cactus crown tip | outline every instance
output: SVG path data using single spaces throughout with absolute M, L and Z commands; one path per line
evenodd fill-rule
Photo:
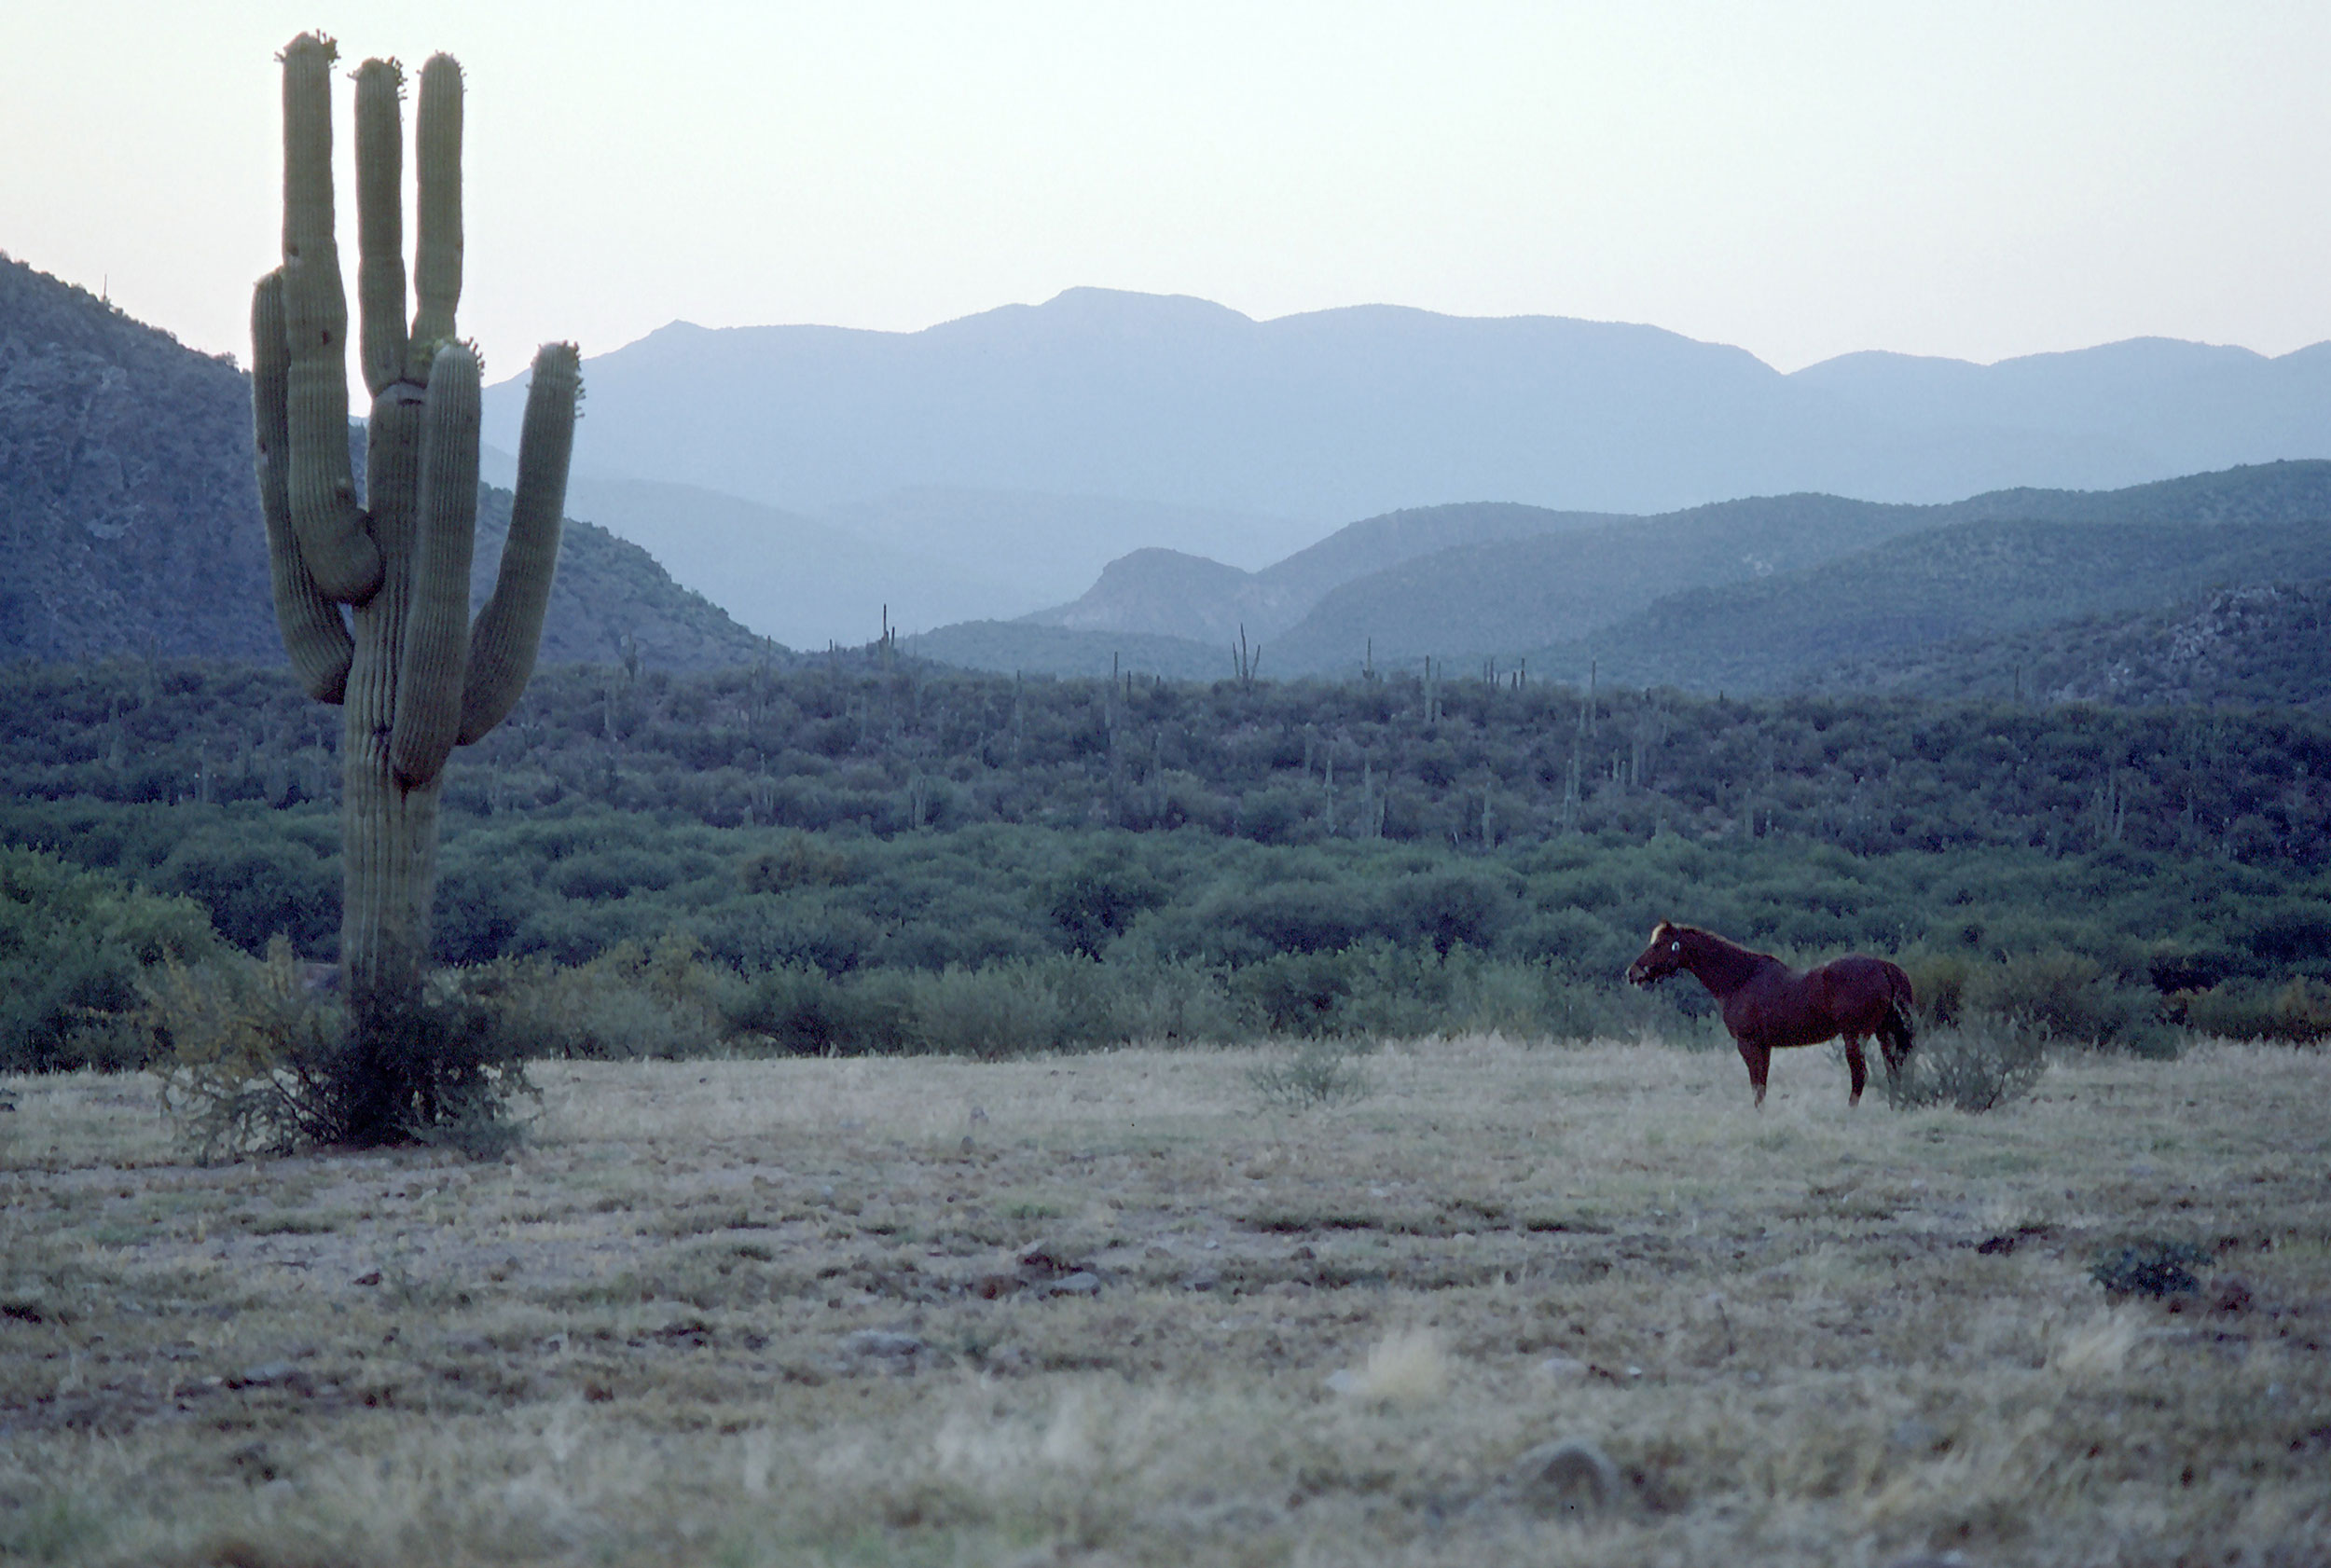
M 274 58 L 280 62 L 286 62 L 295 54 L 306 48 L 321 49 L 326 66 L 335 62 L 338 57 L 338 42 L 328 34 L 319 29 L 312 32 L 299 34 Z
M 400 101 L 404 98 L 407 83 L 407 76 L 402 63 L 395 56 L 367 59 L 356 71 L 351 73 L 351 79 L 362 81 L 367 75 L 385 72 L 394 86 Z

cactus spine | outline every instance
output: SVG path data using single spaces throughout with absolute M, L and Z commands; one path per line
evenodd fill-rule
M 295 670 L 311 697 L 343 705 L 344 901 L 340 963 L 361 1044 L 371 1018 L 417 997 L 427 950 L 441 772 L 452 747 L 476 741 L 512 710 L 532 670 L 558 553 L 579 377 L 574 346 L 546 345 L 534 361 L 512 520 L 494 593 L 473 625 L 467 612 L 477 491 L 481 366 L 454 331 L 462 275 L 462 72 L 451 57 L 436 55 L 421 72 L 417 133 L 418 232 L 414 270 L 415 318 L 407 328 L 401 206 L 403 72 L 393 61 L 368 61 L 355 73 L 361 363 L 370 398 L 365 506 L 357 505 L 348 453 L 347 310 L 335 235 L 330 100 L 331 39 L 306 34 L 282 55 L 284 131 L 283 265 L 259 282 L 254 302 L 254 402 L 259 482 L 279 625 Z

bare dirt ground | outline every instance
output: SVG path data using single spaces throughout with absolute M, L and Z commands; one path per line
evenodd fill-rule
M 133 1563 L 1866 1563 L 1956 1551 L 1969 1563 L 2322 1563 L 2331 1547 L 2331 1053 L 2207 1046 L 2174 1063 L 2071 1059 L 2020 1107 L 1982 1117 L 1845 1108 L 1841 1068 L 1816 1052 L 1791 1053 L 1759 1115 L 1735 1059 L 1642 1044 L 1528 1048 L 1481 1038 L 1389 1047 L 1366 1059 L 1369 1098 L 1292 1115 L 1265 1108 L 1248 1075 L 1262 1052 L 1137 1051 L 997 1066 L 927 1059 L 550 1066 L 532 1144 L 495 1165 L 424 1151 L 201 1168 L 182 1162 L 143 1078 L 13 1080 L 0 1145 L 0 1560 Z M 2101 1249 L 2147 1234 L 2203 1247 L 2199 1295 L 2113 1302 L 2089 1274 Z M 1610 1499 L 1598 1506 L 1591 1456 L 1541 1477 L 1547 1443 L 1576 1437 L 1608 1455 Z

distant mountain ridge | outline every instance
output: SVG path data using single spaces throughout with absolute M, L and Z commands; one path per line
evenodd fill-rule
M 1466 546 L 1577 531 L 1632 520 L 1608 515 L 1565 513 L 1510 503 L 1481 502 L 1406 510 L 1359 521 L 1259 571 L 1242 572 L 1215 561 L 1169 551 L 1143 550 L 1110 563 L 1092 590 L 1067 605 L 1021 617 L 1029 624 L 1098 632 L 1129 632 L 1221 642 L 1243 628 L 1255 637 L 1275 638 L 1308 616 L 1322 598 L 1345 585 L 1415 560 Z
M 1642 611 L 1562 646 L 1532 650 L 1529 666 L 1557 678 L 1582 678 L 1593 658 L 1607 681 L 1749 695 L 1786 689 L 1830 667 L 1955 640 L 2029 633 L 2098 612 L 2128 613 L 2174 603 L 2207 588 L 2295 582 L 2331 575 L 2331 519 L 2251 523 L 2077 522 L 1980 520 L 1904 534 L 1864 551 L 1795 571 L 1664 596 Z
M 201 354 L 73 286 L 0 255 L 0 533 L 10 564 L 0 579 L 0 657 L 77 662 L 123 653 L 280 665 L 284 659 L 273 611 L 254 470 L 249 379 L 228 360 Z M 585 522 L 567 526 L 541 651 L 542 662 L 615 663 L 628 639 L 650 667 L 710 668 L 745 662 L 764 653 L 763 642 L 702 599 L 677 587 L 645 553 Z M 509 491 L 482 488 L 472 600 L 482 603 L 508 522 Z
M 1482 498 L 1570 510 L 1658 514 L 1734 497 L 1807 492 L 1930 503 L 2021 484 L 2097 490 L 2271 459 L 2331 456 L 2331 344 L 2269 359 L 2249 351 L 2150 338 L 1982 365 L 1883 353 L 1850 355 L 1785 376 L 1744 351 L 1647 326 L 1552 317 L 1463 318 L 1376 304 L 1258 321 L 1202 299 L 1073 288 L 1041 305 L 1011 305 L 908 334 L 801 325 L 708 329 L 679 322 L 586 363 L 592 411 L 577 438 L 581 472 L 700 486 L 808 515 L 918 486 L 1101 497 L 1329 522 Z M 523 392 L 515 381 L 488 390 L 490 438 L 512 442 Z
M 1317 530 L 1286 521 L 1101 498 L 927 488 L 907 489 L 810 516 L 692 485 L 579 474 L 569 483 L 568 510 L 647 550 L 678 584 L 701 594 L 748 628 L 798 648 L 871 641 L 885 623 L 911 633 L 963 620 L 1021 615 L 1076 595 L 1118 555 L 1161 540 L 1248 552 L 1266 561 L 1275 538 L 1283 547 L 1313 538 Z M 515 475 L 515 457 L 490 447 L 483 465 L 487 477 L 506 485 Z
M 1378 668 L 1415 667 L 1424 659 L 1518 662 L 1549 676 L 1583 676 L 1592 659 L 1612 679 L 1731 690 L 1767 689 L 1843 657 L 1986 629 L 2006 631 L 2051 617 L 2166 603 L 2209 585 L 2331 574 L 2331 461 L 2271 463 L 2103 492 L 2011 489 L 1938 506 L 1887 505 L 1817 495 L 1754 498 L 1634 519 L 1507 509 L 1435 508 L 1358 523 L 1306 551 L 1313 586 L 1332 582 L 1290 625 L 1257 618 L 1266 674 L 1350 676 L 1372 655 Z M 1228 670 L 1223 626 L 1259 608 L 1257 588 L 1291 562 L 1250 575 L 1187 558 L 1164 563 L 1147 554 L 1114 564 L 1095 590 L 1070 606 L 1029 619 L 1028 634 L 986 623 L 975 637 L 945 627 L 919 643 L 934 656 L 1002 668 L 1107 669 L 1112 640 L 1144 668 Z M 1354 573 L 1339 583 L 1324 561 Z

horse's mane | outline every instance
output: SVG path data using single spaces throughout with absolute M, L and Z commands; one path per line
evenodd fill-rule
M 1704 928 L 1688 926 L 1678 926 L 1669 921 L 1668 928 L 1679 936 L 1694 937 L 1724 953 L 1756 960 L 1781 962 L 1775 955 L 1750 948 L 1744 944 Z
M 1663 922 L 1654 934 L 1654 941 L 1662 933 L 1669 933 L 1676 940 L 1687 940 L 1703 958 L 1714 958 L 1716 973 L 1704 969 L 1695 970 L 1713 993 L 1725 994 L 1768 965 L 1786 970 L 1787 967 L 1773 955 L 1758 951 L 1703 928 Z

